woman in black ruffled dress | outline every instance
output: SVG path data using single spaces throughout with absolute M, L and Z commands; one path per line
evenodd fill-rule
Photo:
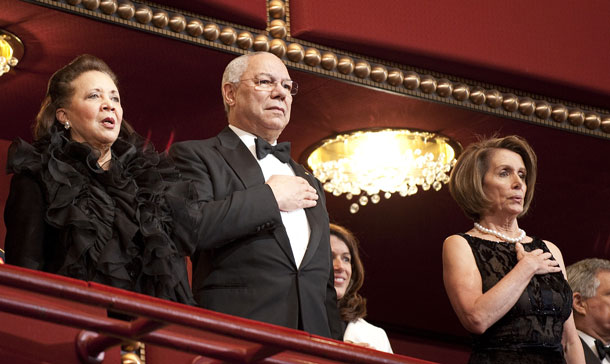
M 443 273 L 446 290 L 454 310 L 464 327 L 473 334 L 474 347 L 469 363 L 534 363 L 539 364 L 584 363 L 584 356 L 571 313 L 572 293 L 565 278 L 565 269 L 560 251 L 554 244 L 527 234 L 518 227 L 517 218 L 525 214 L 532 200 L 536 176 L 536 155 L 525 140 L 516 136 L 483 140 L 470 145 L 462 154 L 452 172 L 450 183 L 450 192 L 467 216 L 474 220 L 474 227 L 466 233 L 452 235 L 445 240 L 443 248 Z
M 172 219 L 174 206 L 184 205 L 188 199 L 197 196 L 189 184 L 184 182 L 166 155 L 158 153 L 124 121 L 115 75 L 104 62 L 90 55 L 82 55 L 55 73 L 50 79 L 46 96 L 36 120 L 34 144 L 18 139 L 9 148 L 8 171 L 14 173 L 5 210 L 7 232 L 5 244 L 7 263 L 95 282 L 178 302 L 194 304 L 188 282 L 185 257 L 192 252 L 190 233 Z

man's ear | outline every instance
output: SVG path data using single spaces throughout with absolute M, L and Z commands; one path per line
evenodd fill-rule
M 579 314 L 584 316 L 587 312 L 587 308 L 586 299 L 578 292 L 574 292 L 573 295 L 573 310 Z
M 225 102 L 228 106 L 234 106 L 236 101 L 236 86 L 230 83 L 225 83 L 222 87 L 222 91 Z

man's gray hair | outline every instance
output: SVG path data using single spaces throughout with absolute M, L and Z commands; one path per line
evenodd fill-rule
M 589 298 L 594 297 L 601 281 L 596 277 L 599 272 L 606 271 L 610 272 L 610 261 L 604 259 L 592 258 L 579 261 L 571 265 L 566 268 L 568 278 L 568 282 L 573 292 L 579 292 L 583 298 Z
M 248 66 L 251 57 L 264 53 L 266 52 L 253 52 L 255 53 L 250 53 L 234 58 L 226 67 L 223 74 L 221 85 L 221 94 L 222 94 L 225 111 L 228 115 L 229 107 L 226 102 L 224 96 L 223 88 L 226 83 L 238 83 L 246 70 Z

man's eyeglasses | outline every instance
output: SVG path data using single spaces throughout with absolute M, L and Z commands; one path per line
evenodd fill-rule
M 239 81 L 251 81 L 255 84 L 255 89 L 263 91 L 271 91 L 276 88 L 278 84 L 292 95 L 296 95 L 298 91 L 298 86 L 297 82 L 290 80 L 277 80 L 263 79 L 254 78 L 250 79 L 246 79 Z

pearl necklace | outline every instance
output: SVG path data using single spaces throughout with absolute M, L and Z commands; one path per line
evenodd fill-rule
M 481 232 L 493 235 L 507 242 L 511 243 L 515 243 L 519 242 L 525 238 L 526 234 L 524 230 L 520 229 L 519 228 L 520 234 L 518 237 L 514 238 L 510 238 L 503 234 L 495 230 L 486 228 L 479 224 L 480 223 L 475 222 L 474 227 Z

